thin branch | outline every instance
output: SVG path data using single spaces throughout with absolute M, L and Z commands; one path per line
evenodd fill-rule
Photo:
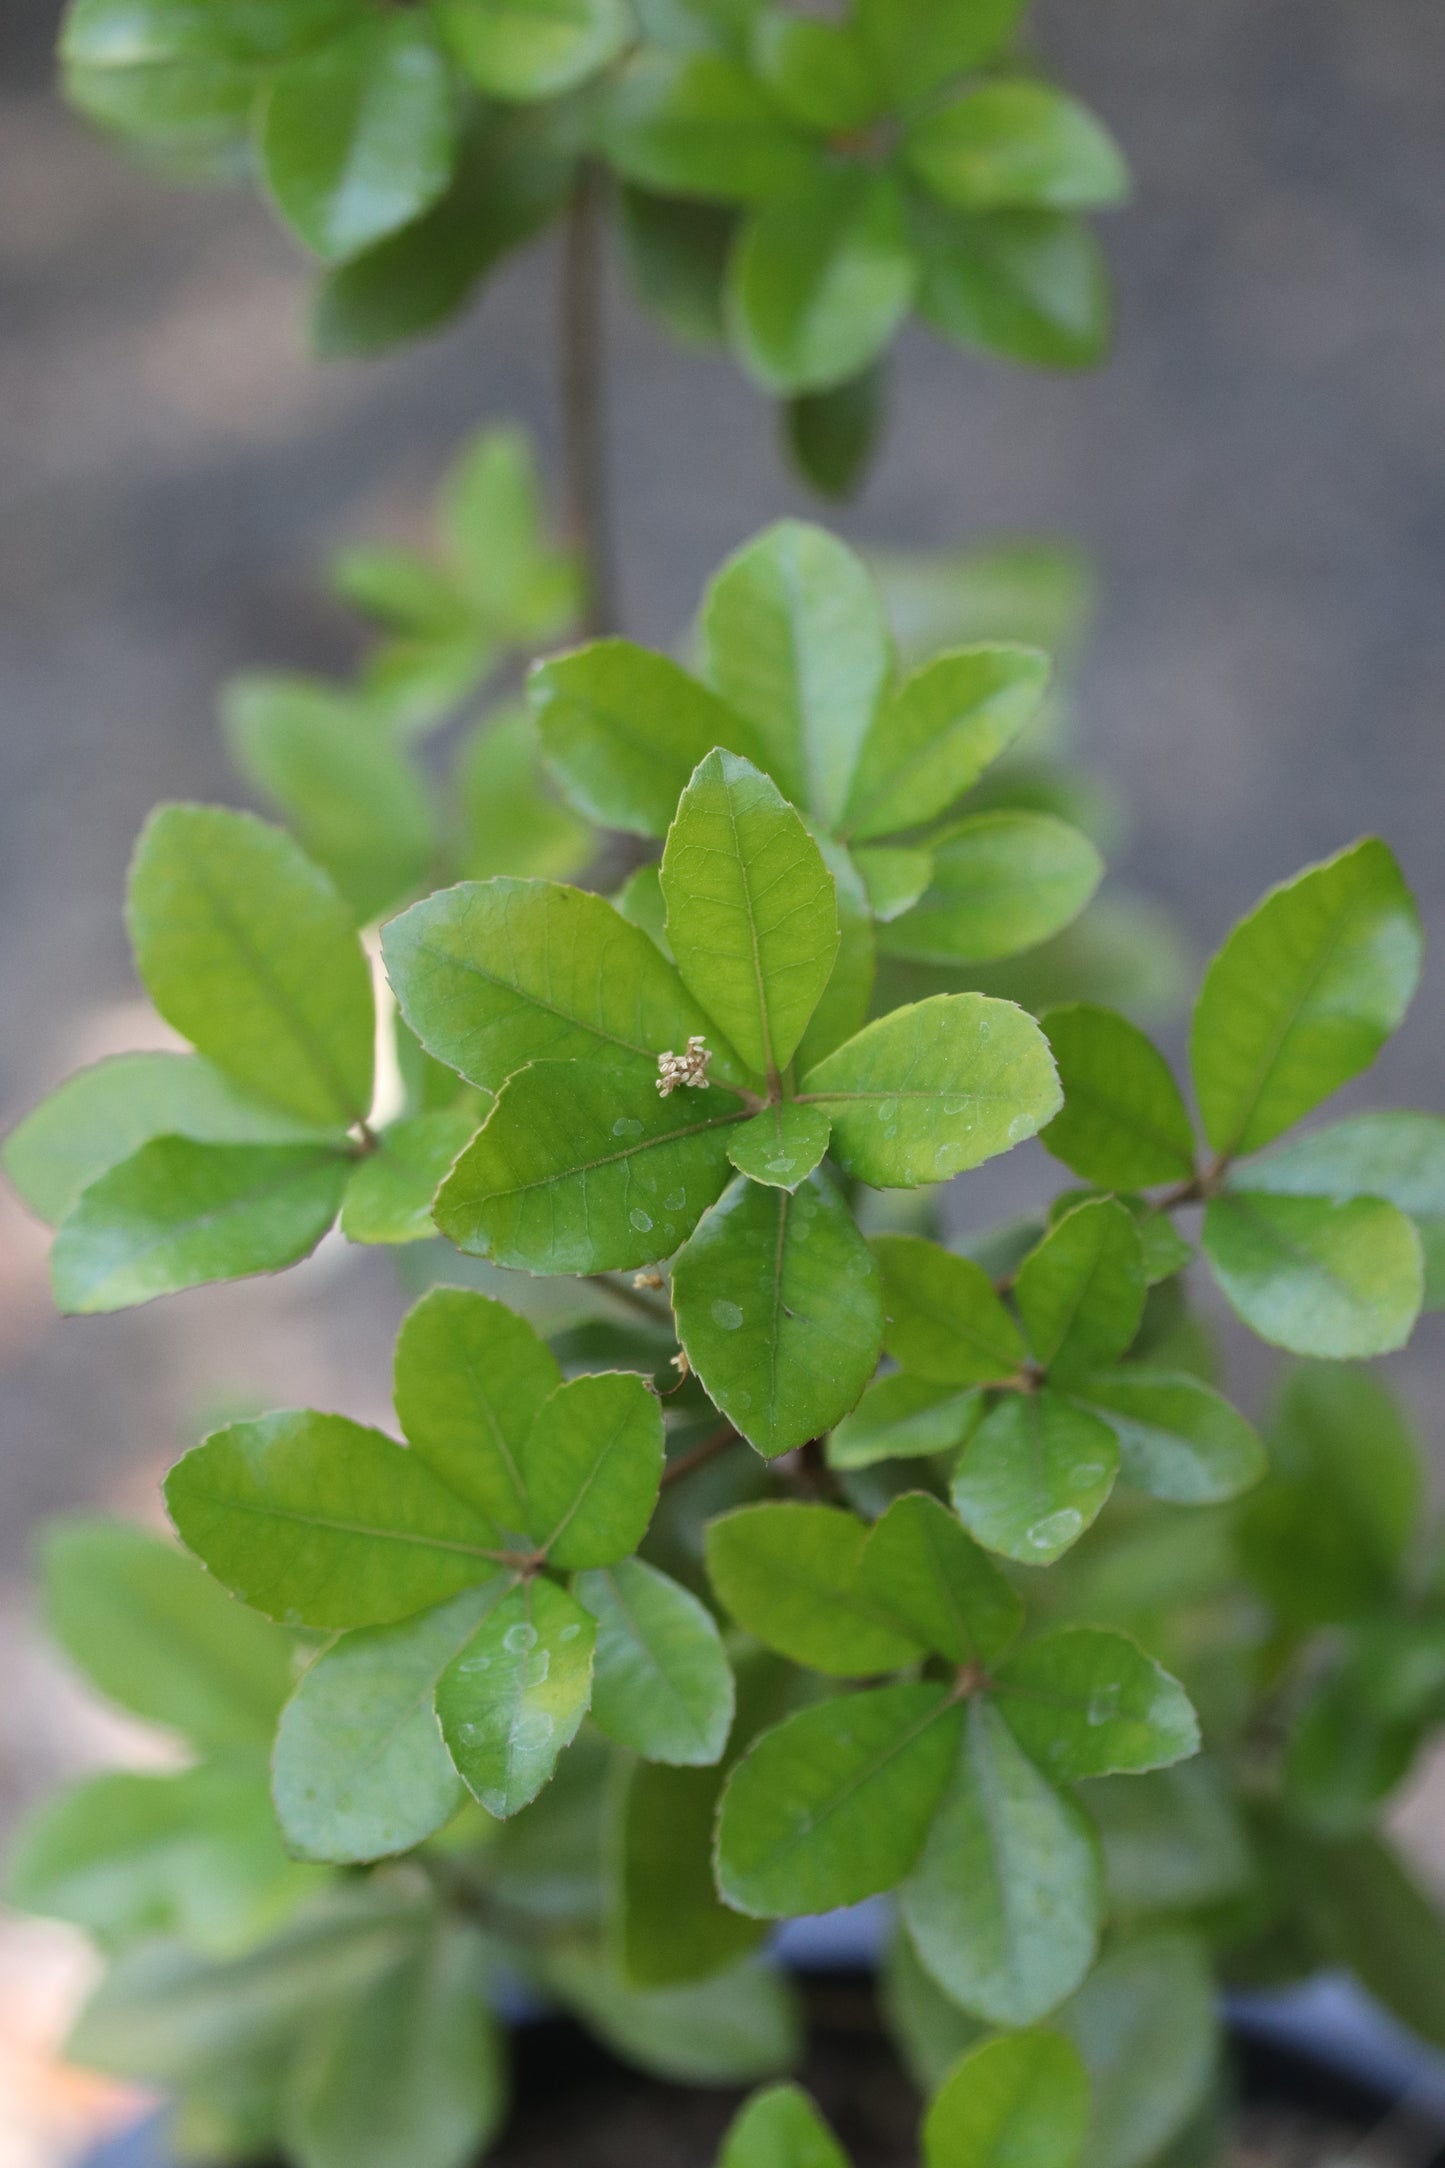
M 582 630 L 591 638 L 616 631 L 618 614 L 613 563 L 603 404 L 603 274 L 602 251 L 604 176 L 598 161 L 585 158 L 579 165 L 564 229 L 561 299 L 562 416 L 567 518 L 572 540 L 580 555 L 583 573 Z
M 660 1483 L 665 1487 L 684 1478 L 734 1444 L 742 1442 L 740 1435 L 730 1423 L 725 1422 L 696 1445 L 665 1466 Z

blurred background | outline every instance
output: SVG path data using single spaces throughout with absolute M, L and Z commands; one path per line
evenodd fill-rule
M 866 541 L 936 547 L 1014 534 L 1078 542 L 1097 566 L 1101 616 L 1081 668 L 1079 752 L 1122 796 L 1131 824 L 1111 863 L 1174 913 L 1196 961 L 1267 885 L 1370 828 L 1387 835 L 1417 891 L 1433 946 L 1414 1015 L 1352 1103 L 1442 1105 L 1445 980 L 1445 13 L 1433 0 L 1044 0 L 1036 13 L 1043 52 L 1121 136 L 1137 172 L 1137 203 L 1105 232 L 1119 287 L 1118 356 L 1097 375 L 1053 380 L 908 338 L 896 373 L 893 432 L 866 492 L 836 523 Z M 157 797 L 237 798 L 213 719 L 217 685 L 238 667 L 346 668 L 357 634 L 320 585 L 318 563 L 338 541 L 421 535 L 430 491 L 462 437 L 483 421 L 522 420 L 552 462 L 554 260 L 546 247 L 506 268 L 460 329 L 384 363 L 313 365 L 303 347 L 308 268 L 251 197 L 167 192 L 61 109 L 51 89 L 52 0 L 9 0 L 0 14 L 0 1115 L 9 1122 L 79 1061 L 148 1041 L 119 919 L 126 855 Z M 69 1684 L 29 1624 L 28 1548 L 37 1522 L 83 1506 L 157 1516 L 156 1475 L 216 1412 L 240 1401 L 307 1402 L 383 1419 L 400 1289 L 387 1255 L 328 1248 L 285 1282 L 197 1292 L 115 1318 L 58 1322 L 49 1309 L 43 1232 L 5 1199 L 0 1220 L 0 1832 L 61 1774 L 135 1747 Z M 771 516 L 818 510 L 783 472 L 768 410 L 725 359 L 680 354 L 615 291 L 610 407 L 627 630 L 659 645 L 673 640 L 713 563 Z M 45 2168 L 123 2103 L 52 2068 L 45 2053 L 84 1974 L 66 1938 L 19 1921 L 0 1933 L 0 2101 L 0 2168 Z M 1445 1328 L 1431 1318 L 1395 1369 L 1425 1429 L 1444 1441 Z M 1417 1843 L 1445 1858 L 1439 1788 L 1406 1810 Z M 1259 1360 L 1234 1381 L 1252 1413 L 1269 1381 Z

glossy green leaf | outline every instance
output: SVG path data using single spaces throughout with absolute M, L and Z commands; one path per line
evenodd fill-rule
M 591 830 L 557 799 L 543 770 L 536 726 L 528 711 L 520 706 L 490 716 L 459 746 L 452 787 L 459 808 L 461 832 L 456 845 L 460 872 L 479 881 L 500 875 L 561 880 L 584 864 L 592 848 Z
M 751 1636 L 797 1663 L 834 1676 L 861 1676 L 895 1670 L 916 1660 L 927 1640 L 911 1632 L 905 1616 L 862 1581 L 860 1570 L 870 1531 L 855 1515 L 832 1506 L 785 1502 L 769 1502 L 741 1507 L 709 1522 L 706 1532 L 706 1564 L 712 1588 L 727 1611 Z
M 436 1709 L 447 1748 L 464 1781 L 490 1815 L 505 1819 L 530 1803 L 552 1775 L 559 1755 L 575 1736 L 589 1703 L 597 1628 L 592 1616 L 560 1586 L 541 1575 L 516 1583 L 493 1608 L 442 1675 L 436 1694 Z
M 981 1545 L 1026 1565 L 1047 1565 L 1072 1545 L 1096 1517 L 1108 1497 L 1119 1468 L 1119 1446 L 1112 1430 L 1101 1420 L 1049 1390 L 1008 1396 L 986 1417 L 966 1447 L 954 1479 L 952 1499 L 964 1525 Z
M 266 1614 L 313 1626 L 342 1627 L 388 1623 L 446 1599 L 494 1574 L 495 1531 L 489 1522 L 387 1436 L 337 1415 L 285 1411 L 222 1428 L 181 1458 L 165 1482 L 166 1505 L 183 1540 L 225 1585 Z
M 978 2043 L 988 2028 L 962 2010 L 925 1969 L 902 1925 L 892 1937 L 880 1983 L 880 1999 L 885 2025 L 917 2090 L 926 2097 L 937 2090 L 963 2053 Z
M 946 212 L 942 208 L 915 223 L 915 242 L 920 251 L 919 314 L 943 336 L 960 343 L 1046 368 L 1075 369 L 1095 365 L 1107 352 L 1112 325 L 1109 278 L 1099 244 L 1089 227 L 1075 215 L 1037 211 L 1004 211 L 978 216 Z
M 769 1459 L 825 1432 L 857 1402 L 878 1361 L 883 1323 L 877 1269 L 846 1206 L 822 1174 L 814 1174 L 795 1194 L 736 1180 L 675 1260 L 672 1288 L 678 1333 L 692 1368 L 710 1397 L 760 1453 Z
M 655 1506 L 663 1464 L 663 1424 L 660 1404 L 648 1381 L 634 1372 L 612 1371 L 574 1378 L 557 1389 L 540 1410 L 521 1447 L 519 1458 L 531 1532 L 552 1567 L 568 1570 L 611 1565 L 634 1551 L 645 1533 Z
M 613 1968 L 591 1952 L 574 1945 L 549 1958 L 544 1975 L 547 1986 L 582 2017 L 589 2031 L 631 2064 L 669 2083 L 723 2087 L 743 2086 L 793 2067 L 801 2051 L 800 2015 L 791 1985 L 777 1970 L 757 1963 L 741 1963 L 705 1978 L 650 1990 L 629 1989 Z
M 981 1414 L 981 1393 L 933 1383 L 911 1374 L 893 1373 L 876 1380 L 866 1391 L 856 1410 L 835 1427 L 828 1442 L 828 1464 L 837 1471 L 863 1468 L 893 1458 L 919 1458 L 956 1449 L 964 1443 Z
M 666 933 L 666 908 L 661 889 L 659 864 L 653 862 L 637 867 L 612 898 L 613 906 L 625 918 L 645 931 L 657 949 L 669 962 L 673 961 Z
M 456 100 L 445 58 L 425 17 L 405 14 L 360 18 L 347 34 L 292 60 L 280 71 L 260 113 L 259 146 L 266 182 L 280 211 L 303 242 L 326 261 L 348 258 L 419 216 L 442 194 L 451 175 L 456 143 Z
M 202 1750 L 266 1749 L 292 1682 L 290 1637 L 231 1598 L 196 1562 L 170 1543 L 137 1528 L 109 1522 L 67 1521 L 54 1524 L 42 1536 L 39 1559 L 44 1622 L 50 1635 L 100 1692 L 147 1722 L 175 1730 Z
M 264 1762 L 247 1760 L 203 1765 L 176 1775 L 106 1774 L 67 1791 L 22 1827 L 9 1859 L 5 1896 L 11 1905 L 71 1923 L 110 1947 L 151 1936 L 175 1935 L 196 1950 L 221 1956 L 241 1951 L 274 1927 L 312 1891 L 313 1877 L 289 1860 L 277 1832 L 266 1789 Z
M 1219 1769 L 1203 1756 L 1142 1777 L 1134 1775 L 1094 1780 L 1081 1795 L 1102 1836 L 1111 1909 L 1124 1919 L 1191 1909 L 1238 1897 L 1248 1888 L 1254 1869 L 1244 1825 Z
M 306 853 L 327 872 L 362 924 L 394 906 L 421 882 L 437 848 L 435 821 L 426 787 L 395 734 L 354 696 L 299 678 L 255 673 L 232 681 L 223 700 L 223 724 L 228 747 L 241 772 L 286 818 Z
M 1445 1927 L 1436 1902 L 1420 1885 L 1391 1846 L 1376 1836 L 1364 1836 L 1323 1851 L 1311 1883 L 1310 1899 L 1338 1959 L 1352 1971 L 1368 1991 L 1414 2031 L 1437 2047 L 1445 2043 Z
M 1055 2032 L 1033 2031 L 991 2039 L 970 2050 L 952 2070 L 930 2104 L 921 2135 L 924 2168 L 1046 2168 L 1074 2168 L 1084 2145 L 1090 2110 L 1088 2075 L 1075 2047 Z
M 200 1143 L 273 1144 L 316 1141 L 328 1135 L 339 1140 L 339 1129 L 321 1130 L 243 1094 L 219 1071 L 198 1056 L 161 1052 L 116 1055 L 71 1075 L 10 1132 L 1 1155 L 8 1178 L 32 1212 L 53 1225 L 63 1220 L 92 1182 L 158 1136 L 184 1137 Z
M 1297 1354 L 1341 1359 L 1379 1355 L 1402 1346 L 1409 1338 L 1423 1301 L 1424 1271 L 1421 1241 L 1412 1223 L 1394 1205 L 1368 1197 L 1339 1203 L 1328 1198 L 1272 1194 L 1240 1188 L 1213 1198 L 1206 1209 L 1201 1243 L 1215 1278 L 1236 1313 L 1259 1337 Z
M 706 1978 L 755 1949 L 766 1929 L 723 1905 L 717 1895 L 712 1870 L 713 1829 L 723 1777 L 716 1767 L 669 1767 L 638 1762 L 621 1774 L 613 1792 L 614 1946 L 620 1968 L 630 1985 L 647 1988 Z
M 391 1244 L 434 1239 L 437 1230 L 431 1213 L 435 1192 L 477 1127 L 478 1116 L 474 1103 L 447 1109 L 439 1109 L 395 1122 L 379 1133 L 377 1148 L 354 1165 L 348 1179 L 340 1217 L 341 1232 L 350 1241 L 361 1244 Z
M 327 1146 L 219 1145 L 166 1136 L 155 1139 L 92 1183 L 59 1229 L 50 1257 L 56 1307 L 68 1314 L 91 1314 L 125 1308 L 198 1284 L 283 1269 L 309 1255 L 335 1221 L 351 1163 L 346 1153 Z
M 878 922 L 886 924 L 914 907 L 931 882 L 933 866 L 931 851 L 921 847 L 863 847 L 854 852 L 854 862 L 864 883 L 873 915 Z
M 719 1048 L 716 1030 L 651 942 L 601 897 L 559 884 L 500 878 L 481 883 L 464 883 L 425 899 L 388 924 L 382 940 L 387 969 L 405 1019 L 431 1054 L 493 1093 L 528 1062 L 599 1058 L 655 1082 L 658 1054 L 698 1033 L 709 1036 L 719 1076 L 733 1081 L 727 1050 Z
M 876 942 L 872 912 L 864 884 L 847 851 L 820 829 L 814 836 L 833 877 L 841 938 L 833 972 L 795 1055 L 795 1073 L 804 1075 L 819 1061 L 857 1033 L 867 1019 L 873 992 L 876 967 Z
M 1082 2168 L 1143 2168 L 1182 2127 L 1201 2100 L 1213 2074 L 1218 2050 L 1214 1984 L 1199 1946 L 1184 1936 L 1158 1936 L 1127 1943 L 1109 1952 L 1058 2018 L 1059 2028 L 1074 2040 L 1089 2072 L 1093 2110 Z
M 794 1192 L 820 1163 L 827 1149 L 831 1126 L 828 1116 L 819 1108 L 780 1101 L 731 1133 L 727 1155 L 732 1166 L 755 1183 Z
M 709 585 L 704 611 L 703 633 L 707 678 L 721 698 L 751 722 L 764 748 L 767 769 L 786 797 L 830 827 L 837 823 L 848 798 L 859 754 L 894 670 L 891 642 L 882 604 L 871 576 L 852 551 L 818 527 L 785 520 L 768 529 L 732 557 Z
M 734 238 L 737 213 L 728 206 L 653 193 L 646 189 L 623 185 L 618 198 L 619 226 L 634 287 L 643 305 L 683 346 L 706 348 L 720 346 L 724 337 L 724 284 L 727 259 Z
M 753 1073 L 775 1078 L 787 1067 L 833 970 L 840 937 L 832 877 L 802 821 L 769 778 L 740 757 L 718 750 L 703 759 L 684 792 L 667 838 L 660 869 L 668 936 L 684 984 Z
M 1251 1153 L 1271 1141 L 1347 1080 L 1368 1066 L 1402 1019 L 1418 980 L 1422 945 L 1418 914 L 1394 858 L 1381 841 L 1369 837 L 1271 891 L 1233 930 L 1206 973 L 1194 1014 L 1190 1057 L 1205 1133 L 1218 1154 Z
M 411 1619 L 340 1635 L 304 1673 L 280 1720 L 272 1761 L 272 1797 L 287 1844 L 298 1858 L 356 1864 L 408 1851 L 448 1821 L 464 1800 L 463 1787 L 444 1745 L 435 1710 L 436 1689 L 442 1674 L 508 1590 L 507 1578 L 501 1575 Z
M 879 936 L 884 951 L 918 961 L 949 964 L 990 962 L 1036 946 L 1067 927 L 1089 902 L 1103 874 L 1103 862 L 1094 845 L 1079 830 L 1047 814 L 1004 810 L 971 816 L 934 839 L 934 879 L 917 906 Z
M 1445 1307 L 1445 1118 L 1424 1113 L 1393 1112 L 1356 1116 L 1289 1143 L 1249 1168 L 1248 1185 L 1252 1192 L 1321 1196 L 1342 1200 L 1365 1195 L 1382 1198 L 1408 1214 L 1420 1233 L 1425 1260 L 1425 1299 L 1427 1308 Z M 15 1132 L 5 1160 L 15 1178 L 11 1156 L 23 1132 Z
M 1266 1471 L 1266 1457 L 1257 1433 L 1223 1396 L 1187 1374 L 1128 1367 L 1084 1377 L 1073 1389 L 1073 1396 L 1108 1423 L 1119 1439 L 1122 1479 L 1149 1494 L 1179 1504 L 1214 1504 L 1236 1497 L 1253 1486 Z
M 546 758 L 572 804 L 600 823 L 647 836 L 664 837 L 695 769 L 715 747 L 756 760 L 761 750 L 749 725 L 669 657 L 620 639 L 600 640 L 534 666 L 527 686 Z
M 1186 1693 L 1176 1680 L 1124 1634 L 1098 1627 L 1076 1626 L 1045 1635 L 1015 1652 L 995 1673 L 997 1705 L 1018 1741 L 1045 1772 L 1059 1782 L 1157 1768 L 1186 1758 L 1199 1750 L 1199 1727 Z
M 1036 1359 L 1057 1383 L 1069 1382 L 1118 1360 L 1134 1342 L 1142 1318 L 1147 1290 L 1141 1240 L 1132 1214 L 1114 1199 L 1100 1198 L 1077 1206 L 1054 1224 L 1042 1242 L 1025 1258 L 1015 1278 L 1014 1297 Z
M 887 420 L 888 372 L 882 357 L 840 384 L 792 395 L 780 409 L 784 446 L 795 469 L 819 494 L 834 500 L 845 500 L 859 489 L 879 448 Z
M 1325 1679 L 1298 1712 L 1290 1728 L 1283 1765 L 1283 1793 L 1291 1818 L 1324 1835 L 1347 1837 L 1367 1829 L 1380 1814 L 1388 1797 L 1408 1774 L 1422 1741 L 1419 1723 L 1379 1720 L 1363 1705 L 1354 1680 L 1344 1671 Z
M 742 362 L 765 388 L 780 394 L 822 390 L 852 380 L 886 349 L 910 308 L 918 273 L 909 242 L 901 192 L 893 175 L 851 164 L 819 167 L 804 184 L 758 209 L 745 227 L 729 264 L 728 319 Z
M 580 1061 L 538 1061 L 518 1072 L 501 1091 L 487 1123 L 459 1159 L 435 1201 L 437 1225 L 459 1248 L 506 1266 L 538 1273 L 577 1273 L 631 1269 L 667 1256 L 687 1237 L 730 1176 L 727 1148 L 733 1125 L 746 1117 L 738 1101 L 721 1091 L 680 1089 L 664 1099 L 637 1066 L 627 1069 Z
M 996 644 L 965 648 L 936 657 L 908 677 L 879 711 L 866 741 L 850 794 L 844 824 L 846 833 L 861 840 L 910 829 L 945 812 L 1009 746 L 1036 713 L 1049 681 L 1048 657 L 1028 647 Z
M 757 12 L 751 42 L 752 62 L 780 105 L 801 125 L 828 135 L 864 128 L 880 109 L 879 87 L 866 50 L 852 25 L 794 15 L 777 6 Z
M 1133 1190 L 1164 1182 L 1189 1182 L 1194 1176 L 1194 1137 L 1188 1113 L 1167 1062 L 1139 1028 L 1114 1011 L 1082 1003 L 1048 1010 L 1041 1020 L 1057 1062 L 1065 1105 L 1043 1136 L 1048 1151 L 1087 1180 L 1107 1189 Z
M 967 212 L 1013 208 L 1071 210 L 1107 207 L 1124 201 L 1129 191 L 1128 169 L 1116 142 L 1095 116 L 1077 101 L 1044 82 L 1022 79 L 991 81 L 933 109 L 909 126 L 903 141 L 903 158 L 915 177 L 943 201 Z
M 1078 1806 L 1055 1791 L 1015 1742 L 1005 1720 L 983 1700 L 972 1701 L 955 1767 L 919 1862 L 902 1889 L 902 1913 L 922 1961 L 951 1996 L 973 2015 L 1010 2027 L 1034 2023 L 1075 1988 L 1093 1961 L 1102 1912 L 1102 1869 L 1096 1838 Z
M 927 98 L 953 78 L 992 58 L 1009 36 L 1022 11 L 1022 0 L 974 0 L 966 9 L 952 0 L 860 0 L 858 18 L 861 30 L 889 85 L 892 102 L 909 105 Z
M 472 438 L 446 476 L 438 508 L 448 565 L 474 613 L 493 629 L 514 640 L 521 633 L 548 634 L 561 630 L 577 607 L 577 574 L 571 552 L 551 542 L 546 494 L 535 451 L 527 432 L 516 426 L 492 426 Z
M 403 1321 L 395 1346 L 395 1409 L 414 1456 L 450 1490 L 515 1540 L 528 1535 L 531 1517 L 522 1460 L 525 1439 L 545 1402 L 563 1381 L 556 1358 L 530 1325 L 498 1301 L 474 1290 L 438 1286 L 428 1292 Z
M 752 74 L 730 59 L 714 53 L 668 53 L 655 48 L 639 54 L 613 86 L 604 121 L 604 141 L 614 165 L 628 179 L 664 193 L 734 202 L 765 201 L 807 179 L 815 165 L 815 147 L 781 112 Z
M 1015 1377 L 1027 1360 L 1027 1349 L 1012 1318 L 995 1291 L 989 1275 L 972 1260 L 915 1235 L 876 1236 L 871 1246 L 882 1273 L 886 1349 L 911 1378 L 951 1387 L 1000 1382 Z
M 754 1916 L 786 1916 L 831 1910 L 897 1885 L 915 1863 L 955 1758 L 961 1718 L 946 1686 L 921 1684 L 885 1687 L 835 1698 L 803 1710 L 763 1736 L 738 1765 L 723 1795 L 717 1838 L 717 1883 L 726 1902 Z
M 873 1528 L 861 1564 L 860 1587 L 931 1650 L 959 1665 L 995 1662 L 1016 1637 L 1023 1624 L 1023 1602 L 989 1557 L 974 1544 L 945 1506 L 929 1494 L 914 1491 L 894 1500 Z
M 523 0 L 438 0 L 438 18 L 449 46 L 468 75 L 487 95 L 506 100 L 545 99 L 573 88 L 617 57 L 631 37 L 631 16 L 623 0 L 549 0 L 544 8 Z
M 285 834 L 245 814 L 209 807 L 168 805 L 151 815 L 138 843 L 130 872 L 127 919 L 138 970 L 161 1015 L 229 1076 L 262 1099 L 317 1123 L 347 1125 L 366 1116 L 371 1102 L 374 1024 L 370 974 L 348 914 L 330 883 Z
M 778 2084 L 744 2102 L 724 2135 L 716 2168 L 848 2168 L 847 2158 L 807 2094 L 797 2084 Z
M 831 1153 L 846 1172 L 877 1187 L 911 1187 L 947 1180 L 1035 1134 L 1057 1109 L 1060 1094 L 1048 1046 L 1033 1019 L 1013 1004 L 974 994 L 944 994 L 898 1009 L 871 1024 L 803 1076 L 799 1098 L 820 1105 L 833 1119 Z
M 440 1922 L 398 1961 L 342 1998 L 312 2031 L 286 2103 L 288 2150 L 308 2168 L 387 2168 L 404 2159 L 410 2168 L 462 2168 L 482 2150 L 506 2111 L 506 2082 L 495 2021 L 482 1998 L 486 1951 L 476 1928 L 462 1922 Z
M 573 1582 L 573 1593 L 598 1622 L 592 1707 L 593 1720 L 609 1737 L 652 1761 L 685 1766 L 714 1764 L 722 1754 L 734 1716 L 734 1682 L 716 1624 L 707 1609 L 679 1584 L 638 1559 L 627 1559 L 608 1569 L 586 1572 Z

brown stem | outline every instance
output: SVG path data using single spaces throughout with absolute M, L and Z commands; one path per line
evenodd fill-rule
M 725 1422 L 696 1445 L 667 1465 L 662 1475 L 661 1483 L 664 1487 L 684 1478 L 736 1442 L 741 1442 L 739 1434 L 731 1424 Z
M 581 559 L 583 580 L 581 627 L 589 638 L 617 631 L 618 617 L 612 557 L 603 406 L 603 298 L 602 229 L 604 190 L 603 170 L 596 160 L 584 159 L 579 165 L 564 229 L 561 302 L 562 410 L 564 466 L 568 527 Z

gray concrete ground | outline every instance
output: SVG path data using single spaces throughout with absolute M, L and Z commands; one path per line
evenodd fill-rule
M 859 537 L 932 545 L 1004 531 L 1074 536 L 1096 554 L 1105 610 L 1083 683 L 1088 751 L 1134 809 L 1124 870 L 1175 910 L 1201 953 L 1265 885 L 1372 826 L 1398 848 L 1435 937 L 1426 992 L 1362 1096 L 1368 1103 L 1440 1103 L 1445 887 L 1441 853 L 1445 641 L 1445 14 L 1429 0 L 1044 1 L 1044 48 L 1119 130 L 1138 168 L 1138 204 L 1109 230 L 1121 295 L 1118 358 L 1097 376 L 1051 381 L 909 338 L 897 374 L 897 423 L 875 479 L 842 524 Z M 48 90 L 49 4 L 11 0 L 0 27 L 0 1006 L 0 1111 L 19 1112 L 83 1052 L 121 1041 L 136 1022 L 118 908 L 128 845 L 154 798 L 234 792 L 213 731 L 213 688 L 241 664 L 340 665 L 353 637 L 312 577 L 317 558 L 340 537 L 409 525 L 458 438 L 482 419 L 520 417 L 553 450 L 552 259 L 544 248 L 502 275 L 479 313 L 435 344 L 380 364 L 314 368 L 301 347 L 306 268 L 253 199 L 165 192 L 62 112 Z M 43 1515 L 98 1499 L 154 1510 L 153 1476 L 214 1406 L 240 1394 L 381 1411 L 398 1293 L 384 1258 L 330 1259 L 279 1285 L 195 1294 L 116 1320 L 57 1323 L 46 1307 L 41 1243 L 9 1207 L 0 1273 L 0 1567 L 17 1616 L 30 1530 Z M 778 467 L 765 408 L 724 361 L 678 354 L 620 304 L 615 308 L 612 417 L 630 627 L 643 637 L 669 639 L 715 559 L 778 510 L 808 506 Z M 0 1815 L 72 1749 L 73 1727 L 47 1725 L 52 1675 L 23 1658 L 0 1724 Z M 1437 1321 L 1402 1366 L 1431 1425 L 1445 1347 Z

